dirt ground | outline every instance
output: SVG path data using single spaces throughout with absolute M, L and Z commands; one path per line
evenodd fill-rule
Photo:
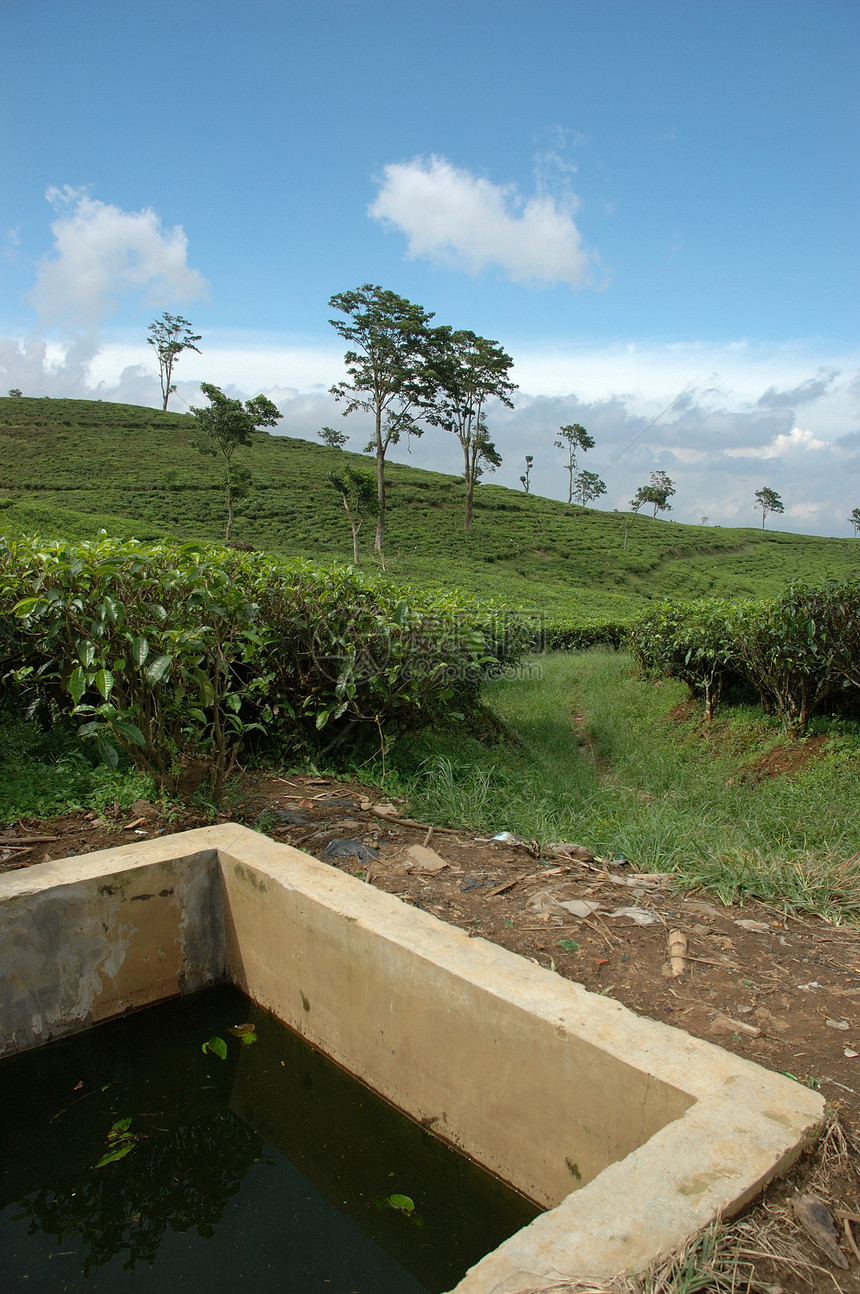
M 860 1186 L 860 1166 L 854 1142 L 860 1143 L 860 931 L 791 916 L 759 903 L 727 908 L 708 893 L 679 894 L 666 874 L 642 875 L 629 865 L 593 857 L 586 840 L 539 852 L 530 842 L 495 840 L 410 822 L 403 801 L 391 801 L 377 788 L 307 776 L 276 777 L 248 774 L 243 783 L 244 799 L 229 816 L 305 851 L 452 924 L 497 943 L 596 992 L 612 996 L 635 1011 L 673 1025 L 821 1090 L 838 1118 L 840 1132 L 769 1190 L 740 1226 L 755 1268 L 756 1288 L 785 1292 L 830 1290 L 860 1292 Z M 168 819 L 155 806 L 139 801 L 132 811 L 19 822 L 0 831 L 0 872 L 204 825 L 191 812 Z M 836 1218 L 847 1270 L 833 1264 L 799 1226 L 790 1205 L 794 1196 L 811 1192 L 822 1199 Z M 669 976 L 668 939 L 677 930 L 688 939 L 682 974 Z M 838 1216 L 838 1210 L 858 1215 L 855 1227 Z M 409 857 L 414 845 L 431 852 Z M 767 1258 L 768 1245 L 781 1255 Z

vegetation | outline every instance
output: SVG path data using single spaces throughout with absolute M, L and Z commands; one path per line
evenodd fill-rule
M 461 733 L 428 733 L 394 751 L 395 774 L 419 818 L 487 831 L 510 830 L 527 839 L 585 842 L 599 854 L 625 858 L 644 871 L 674 871 L 680 888 L 709 886 L 726 902 L 752 897 L 796 911 L 817 912 L 831 920 L 860 920 L 860 861 L 856 854 L 860 809 L 856 789 L 860 766 L 860 722 L 818 719 L 816 732 L 826 740 L 824 757 L 803 762 L 792 776 L 768 777 L 760 770 L 770 754 L 785 748 L 779 727 L 756 704 L 740 704 L 708 725 L 683 709 L 685 685 L 672 679 L 643 684 L 633 659 L 624 653 L 593 651 L 532 659 L 520 673 L 492 684 L 487 695 L 493 713 L 505 723 L 507 735 L 494 743 Z
M 163 402 L 163 410 L 167 411 L 169 396 L 177 389 L 172 380 L 174 368 L 184 350 L 193 350 L 199 354 L 202 353 L 195 343 L 201 340 L 201 335 L 192 334 L 189 322 L 181 316 L 174 316 L 166 312 L 149 326 L 147 341 L 156 351 Z
M 826 581 L 815 584 L 794 581 L 774 600 L 755 603 L 731 603 L 710 599 L 690 604 L 666 603 L 649 610 L 635 621 L 631 633 L 634 652 L 650 677 L 672 677 L 686 682 L 692 696 L 704 695 L 707 716 L 712 719 L 715 705 L 729 686 L 752 693 L 766 711 L 775 713 L 794 736 L 804 737 L 814 714 L 828 706 L 829 712 L 851 716 L 860 714 L 860 580 Z
M 564 450 L 567 454 L 567 462 L 565 468 L 569 474 L 568 497 L 568 504 L 572 503 L 575 490 L 580 496 L 580 502 L 584 502 L 581 496 L 584 491 L 580 489 L 579 474 L 577 468 L 577 456 L 578 450 L 584 452 L 594 447 L 595 441 L 581 424 L 576 423 L 559 427 L 559 436 L 554 443 L 557 448 Z M 593 493 L 590 498 L 597 497 Z
M 366 284 L 358 289 L 333 296 L 328 304 L 346 316 L 329 321 L 349 347 L 344 357 L 349 380 L 338 383 L 330 389 L 336 400 L 346 401 L 345 416 L 359 409 L 372 415 L 374 431 L 366 452 L 373 452 L 376 458 L 378 507 L 375 549 L 381 555 L 384 549 L 386 500 L 385 461 L 389 448 L 398 442 L 403 434 L 420 435 L 422 430 L 415 420 L 420 407 L 427 402 L 433 388 L 426 366 L 429 314 L 422 308 L 381 287 Z
M 365 519 L 376 502 L 376 492 L 373 481 L 368 475 L 350 466 L 342 473 L 333 472 L 329 474 L 329 480 L 333 488 L 340 497 L 351 528 L 353 548 L 353 565 L 361 566 L 359 547 L 359 534 Z
M 172 792 L 190 770 L 218 794 L 236 760 L 304 760 L 388 774 L 434 820 L 584 842 L 645 867 L 676 870 L 681 884 L 710 885 L 725 897 L 750 895 L 839 918 L 855 916 L 858 741 L 858 574 L 855 541 L 662 523 L 640 515 L 604 513 L 488 485 L 475 490 L 473 530 L 459 529 L 466 489 L 463 480 L 388 463 L 388 575 L 384 578 L 335 564 L 348 552 L 342 498 L 328 477 L 360 471 L 365 460 L 342 449 L 251 431 L 241 453 L 253 477 L 234 519 L 246 554 L 216 546 L 223 476 L 203 468 L 192 447 L 195 418 L 159 411 L 91 402 L 19 399 L 2 404 L 5 477 L 0 483 L 3 544 L 0 583 L 0 668 L 15 718 L 0 721 L 0 814 L 13 817 Z M 789 777 L 760 779 L 757 763 L 786 741 L 785 730 L 823 738 L 826 753 Z M 632 626 L 637 660 L 617 650 L 541 656 L 515 667 L 526 643 L 538 651 L 623 647 Z M 665 718 L 690 692 L 704 707 L 681 722 Z M 489 682 L 490 721 L 482 720 L 479 696 Z M 25 530 L 66 541 L 24 541 Z M 669 592 L 694 605 L 666 604 Z
M 510 396 L 516 388 L 508 375 L 514 360 L 497 344 L 466 330 L 455 331 L 446 326 L 433 330 L 430 348 L 431 378 L 433 384 L 432 403 L 425 407 L 424 415 L 428 423 L 456 435 L 463 453 L 466 490 L 464 529 L 468 532 L 472 527 L 474 490 L 485 469 L 493 470 L 501 464 L 501 457 L 490 439 L 486 421 L 487 401 L 496 400 L 509 407 L 513 407 Z
M 650 474 L 650 482 L 648 486 L 639 486 L 630 504 L 631 509 L 636 512 L 645 504 L 653 505 L 653 517 L 656 518 L 658 511 L 668 511 L 672 509 L 668 499 L 676 493 L 674 483 L 665 471 L 655 471 Z
M 784 513 L 784 504 L 776 491 L 769 487 L 763 487 L 755 492 L 756 508 L 761 510 L 762 518 L 762 530 L 764 530 L 766 518 L 769 513 L 780 514 Z
M 224 540 L 229 543 L 232 531 L 234 499 L 247 485 L 250 478 L 246 470 L 236 467 L 235 456 L 240 447 L 249 445 L 253 432 L 265 426 L 274 426 L 282 416 L 276 406 L 262 394 L 245 402 L 227 397 L 218 387 L 204 382 L 200 389 L 210 402 L 208 407 L 191 409 L 196 428 L 195 447 L 202 453 L 220 456 L 224 465 L 224 487 L 227 515 Z
M 94 742 L 103 759 L 116 768 L 121 754 L 163 787 L 176 788 L 185 768 L 194 763 L 205 772 L 216 804 L 242 748 L 253 741 L 296 754 L 333 749 L 348 736 L 354 751 L 367 739 L 380 744 L 403 731 L 416 730 L 455 714 L 460 720 L 476 708 L 481 685 L 494 673 L 518 659 L 527 634 L 512 618 L 489 613 L 467 599 L 416 592 L 409 598 L 383 581 L 363 579 L 353 568 L 319 568 L 199 545 L 146 545 L 103 538 L 93 543 L 7 541 L 0 549 L 0 677 L 12 682 L 30 713 L 40 707 L 81 720 L 77 736 Z
M 659 523 L 646 516 L 591 510 L 485 483 L 476 490 L 473 531 L 462 534 L 465 488 L 461 478 L 388 463 L 387 567 L 394 580 L 410 585 L 461 587 L 480 597 L 528 607 L 551 618 L 628 620 L 642 599 L 775 596 L 792 578 L 851 577 L 859 574 L 856 540 L 828 539 L 783 532 Z M 101 528 L 116 537 L 208 541 L 224 537 L 223 477 L 214 459 L 200 458 L 191 445 L 196 428 L 191 416 L 95 401 L 22 398 L 0 402 L 0 434 L 3 450 L 0 478 L 0 532 L 93 540 Z M 328 483 L 329 472 L 368 468 L 363 456 L 284 436 L 255 432 L 240 453 L 251 477 L 245 497 L 236 505 L 233 532 L 243 545 L 313 561 L 344 561 L 351 552 L 341 502 Z

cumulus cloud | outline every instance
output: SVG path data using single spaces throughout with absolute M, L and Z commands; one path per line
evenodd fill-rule
M 132 293 L 141 294 L 144 305 L 155 308 L 205 297 L 206 283 L 198 271 L 187 265 L 187 238 L 181 226 L 165 229 L 156 213 L 148 208 L 132 213 L 90 197 L 85 191 L 67 186 L 62 189 L 50 188 L 46 195 L 58 214 L 51 227 L 54 238 L 54 250 L 39 263 L 36 281 L 30 299 L 43 322 L 63 321 L 76 327 L 89 328 L 112 313 L 120 297 Z
M 406 234 L 409 255 L 464 269 L 474 275 L 490 265 L 498 265 L 513 282 L 535 285 L 565 283 L 574 288 L 586 287 L 592 278 L 593 258 L 585 249 L 573 218 L 578 202 L 572 193 L 559 200 L 544 191 L 525 200 L 512 185 L 496 185 L 439 157 L 435 156 L 386 165 L 378 195 L 367 211 L 371 217 Z
M 780 458 L 793 453 L 826 450 L 831 449 L 831 443 L 816 437 L 812 431 L 795 426 L 789 432 L 776 435 L 769 443 L 762 445 L 747 444 L 725 450 L 728 457 L 754 457 L 764 459 Z

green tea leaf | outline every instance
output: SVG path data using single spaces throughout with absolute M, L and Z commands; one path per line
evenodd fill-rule
M 155 658 L 146 668 L 146 676 L 148 681 L 152 684 L 160 683 L 165 679 L 169 672 L 172 664 L 173 658 L 170 654 L 162 654 Z
M 132 659 L 137 666 L 142 666 L 145 662 L 149 654 L 149 644 L 146 638 L 142 636 L 137 636 L 132 639 Z
M 109 1163 L 119 1160 L 130 1152 L 136 1144 L 136 1139 L 124 1143 L 109 1151 L 95 1164 L 94 1168 L 100 1168 Z
M 75 705 L 78 705 L 86 690 L 86 677 L 83 668 L 79 666 L 72 673 L 69 680 L 69 689 Z

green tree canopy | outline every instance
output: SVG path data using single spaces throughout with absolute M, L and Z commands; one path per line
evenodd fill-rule
M 665 471 L 655 471 L 650 473 L 650 482 L 648 486 L 640 486 L 630 503 L 631 508 L 635 513 L 646 503 L 653 506 L 653 515 L 655 519 L 658 511 L 672 510 L 668 499 L 676 493 L 675 484 Z
M 780 514 L 784 513 L 784 504 L 776 491 L 769 487 L 763 487 L 755 493 L 755 508 L 761 510 L 762 516 L 762 531 L 765 526 L 766 516 L 770 513 Z
M 201 383 L 201 391 L 209 401 L 209 406 L 202 408 L 192 407 L 190 411 L 195 420 L 196 433 L 193 443 L 200 452 L 221 457 L 224 465 L 224 484 L 227 514 L 224 542 L 229 542 L 232 530 L 234 500 L 243 483 L 243 473 L 236 467 L 235 456 L 240 448 L 248 445 L 255 430 L 274 425 L 282 416 L 276 405 L 262 394 L 244 402 L 226 396 L 220 388 L 209 383 Z
M 583 506 L 606 493 L 606 486 L 596 473 L 585 471 L 579 471 L 576 476 L 575 494 L 578 502 Z
M 195 343 L 201 340 L 201 335 L 192 334 L 190 323 L 181 316 L 174 316 L 165 311 L 161 317 L 153 322 L 148 329 L 147 343 L 154 347 L 157 355 L 164 410 L 167 410 L 169 397 L 177 388 L 171 381 L 175 364 L 184 350 L 189 349 L 202 353 Z
M 353 564 L 360 567 L 360 556 L 358 542 L 358 537 L 364 521 L 375 505 L 376 497 L 375 484 L 371 477 L 350 465 L 343 473 L 330 472 L 328 481 L 340 497 L 352 531 L 353 551 Z
M 577 463 L 577 451 L 586 451 L 594 446 L 595 441 L 581 424 L 577 423 L 559 427 L 560 436 L 554 442 L 555 446 L 566 451 L 568 458 L 565 467 L 569 474 L 569 482 L 568 503 L 572 502 L 576 489 Z
M 424 411 L 427 422 L 457 436 L 463 453 L 466 490 L 464 529 L 468 531 L 472 523 L 474 488 L 485 469 L 493 470 L 501 464 L 501 457 L 490 438 L 486 420 L 486 409 L 489 401 L 496 400 L 512 408 L 511 395 L 516 388 L 509 375 L 513 362 L 497 342 L 486 339 L 469 330 L 454 330 L 447 325 L 431 330 L 428 352 L 428 395 L 432 395 L 432 402 L 426 405 Z
M 344 416 L 359 410 L 372 415 L 373 433 L 365 452 L 375 453 L 377 469 L 377 521 L 375 547 L 378 553 L 383 554 L 385 531 L 385 459 L 390 446 L 397 443 L 403 434 L 421 435 L 422 428 L 415 423 L 422 407 L 431 402 L 433 386 L 426 359 L 429 338 L 428 325 L 433 316 L 421 307 L 377 285 L 365 284 L 354 290 L 334 295 L 328 305 L 346 317 L 330 319 L 331 324 L 348 345 L 344 359 L 348 379 L 333 385 L 331 393 L 337 401 L 345 401 Z

